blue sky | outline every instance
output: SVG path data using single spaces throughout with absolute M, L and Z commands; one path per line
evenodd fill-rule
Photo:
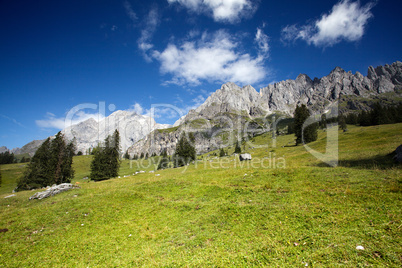
M 305 73 L 312 78 L 326 75 L 337 66 L 367 75 L 367 67 L 387 64 L 401 59 L 401 2 L 388 0 L 368 1 L 306 1 L 202 0 L 170 0 L 150 1 L 128 0 L 60 0 L 56 1 L 32 0 L 0 0 L 0 88 L 1 96 L 0 119 L 0 144 L 9 148 L 20 147 L 34 139 L 42 139 L 54 134 L 63 126 L 65 117 L 72 108 L 80 105 L 105 103 L 106 116 L 115 109 L 124 110 L 131 109 L 143 114 L 148 112 L 152 104 L 166 103 L 177 106 L 183 111 L 196 107 L 224 83 L 230 81 L 242 86 L 249 84 L 258 89 L 276 81 L 296 78 L 299 73 Z M 161 123 L 173 123 L 180 115 L 161 109 L 155 120 Z M 79 111 L 74 118 L 76 122 L 99 114 L 99 110 L 87 109 Z

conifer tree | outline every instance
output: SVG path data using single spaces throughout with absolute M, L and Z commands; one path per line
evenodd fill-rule
M 125 159 L 130 160 L 130 156 L 128 152 L 128 150 L 127 150 L 124 156 Z
M 241 154 L 242 150 L 241 152 L 241 148 L 238 141 L 237 140 L 234 153 L 239 154 Z
M 115 130 L 114 134 L 105 138 L 104 144 L 103 146 L 99 145 L 93 150 L 94 154 L 94 157 L 91 163 L 91 171 L 90 176 L 92 180 L 97 181 L 102 180 L 109 179 L 113 177 L 117 177 L 120 166 L 120 138 L 118 130 Z
M 74 170 L 72 169 L 72 165 L 75 148 L 74 141 L 67 144 L 62 133 L 60 131 L 52 141 L 49 138 L 43 142 L 36 152 L 23 175 L 18 181 L 17 186 L 17 190 L 26 190 L 53 185 L 53 184 L 68 183 L 70 182 L 74 175 Z
M 224 157 L 225 156 L 225 152 L 223 148 L 220 149 L 220 154 L 219 155 L 220 157 Z
M 326 129 L 327 127 L 327 123 L 326 114 L 322 114 L 321 116 L 320 127 L 322 129 Z
M 158 165 L 158 168 L 157 169 L 159 170 L 168 168 L 169 163 L 169 159 L 167 155 L 166 149 L 164 150 L 163 151 L 161 155 L 162 157 Z
M 347 130 L 347 126 L 345 117 L 343 115 L 339 115 L 338 119 L 339 127 L 341 130 L 345 131 Z
M 308 126 L 303 129 L 303 125 L 310 115 L 310 113 L 307 108 L 306 105 L 302 104 L 301 106 L 296 106 L 294 117 L 295 127 L 296 145 L 301 144 L 304 140 L 305 144 L 316 140 L 318 136 L 317 129 L 317 125 L 316 123 L 308 125 Z
M 192 133 L 189 134 L 187 138 L 186 133 L 183 132 L 183 133 L 179 141 L 176 146 L 176 150 L 174 156 L 174 167 L 178 167 L 186 165 L 192 161 L 195 160 L 196 156 L 196 152 L 194 147 L 191 143 L 195 142 L 194 141 L 194 137 Z

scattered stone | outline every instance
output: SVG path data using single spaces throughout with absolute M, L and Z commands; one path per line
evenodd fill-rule
M 143 170 L 139 171 L 139 173 L 145 173 L 145 171 L 141 171 Z
M 396 163 L 402 164 L 402 145 L 401 145 L 399 146 L 398 146 L 396 150 L 394 152 L 395 154 L 393 158 Z
M 10 198 L 16 196 L 15 194 L 11 194 L 13 195 L 9 195 L 3 198 Z
M 364 247 L 359 245 L 359 246 L 356 247 L 356 250 L 364 250 Z
M 69 189 L 79 188 L 79 186 L 75 186 L 70 183 L 65 183 L 58 185 L 54 185 L 46 190 L 44 191 L 35 193 L 34 195 L 29 198 L 29 200 L 36 199 L 40 199 L 47 198 L 47 197 L 55 195 L 64 191 L 71 190 Z
M 239 159 L 241 160 L 239 161 L 251 160 L 252 158 L 250 154 L 246 153 L 244 154 L 240 154 Z
M 156 171 L 149 171 L 149 173 L 154 173 Z
M 155 174 L 155 176 L 160 176 L 160 174 Z
M 89 178 L 88 177 L 84 177 L 83 180 L 88 180 Z

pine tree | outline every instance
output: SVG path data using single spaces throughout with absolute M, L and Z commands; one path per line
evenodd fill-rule
M 144 153 L 142 152 L 140 156 L 140 159 L 143 159 L 144 157 Z
M 369 126 L 371 123 L 370 116 L 366 111 L 362 111 L 359 115 L 358 117 L 358 121 L 361 127 L 362 126 Z
M 130 160 L 130 156 L 128 152 L 128 150 L 127 150 L 124 156 L 125 159 Z
M 237 140 L 234 153 L 239 154 L 241 154 L 242 150 L 241 152 L 241 148 L 238 141 Z
M 178 167 L 186 165 L 192 161 L 195 160 L 196 156 L 196 152 L 194 147 L 191 143 L 195 142 L 194 141 L 194 137 L 191 132 L 188 137 L 188 139 L 185 133 L 183 131 L 183 133 L 179 141 L 176 146 L 176 150 L 174 156 L 174 167 Z
M 91 163 L 91 171 L 90 176 L 92 180 L 97 181 L 102 180 L 109 179 L 113 177 L 117 177 L 120 166 L 120 140 L 119 131 L 115 130 L 114 134 L 105 138 L 104 144 L 103 146 L 99 145 L 93 150 L 94 154 L 94 157 Z
M 9 164 L 14 163 L 14 158 L 15 160 L 14 154 L 9 152 L 10 151 L 7 151 L 0 154 L 0 164 Z
M 346 120 L 344 116 L 343 115 L 339 115 L 338 119 L 339 127 L 341 130 L 346 131 L 347 129 Z
M 75 148 L 74 141 L 67 144 L 62 133 L 60 131 L 52 142 L 49 138 L 39 147 L 28 166 L 22 177 L 18 180 L 17 187 L 18 190 L 26 190 L 53 185 L 53 184 L 68 183 L 70 182 L 74 175 L 74 170 L 72 169 L 72 165 Z
M 295 120 L 295 127 L 296 145 L 301 144 L 304 140 L 305 144 L 316 140 L 318 136 L 317 130 L 318 126 L 319 125 L 315 123 L 309 125 L 303 129 L 303 125 L 310 115 L 310 113 L 307 108 L 306 105 L 302 104 L 301 106 L 297 106 L 295 110 L 294 118 Z
M 291 135 L 289 134 L 294 134 L 295 132 L 294 122 L 293 121 L 288 124 L 287 133 L 287 134 Z
M 168 168 L 169 163 L 169 159 L 167 155 L 166 149 L 164 150 L 163 151 L 161 155 L 162 157 L 158 165 L 158 168 L 157 169 L 159 170 Z
M 326 114 L 322 114 L 321 116 L 320 127 L 322 129 L 326 129 L 327 127 L 327 123 Z
M 223 148 L 220 149 L 220 154 L 219 155 L 220 157 L 224 157 L 225 156 L 225 152 Z

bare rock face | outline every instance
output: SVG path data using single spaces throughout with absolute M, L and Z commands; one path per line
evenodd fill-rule
M 151 117 L 139 115 L 133 111 L 122 111 L 120 110 L 113 113 L 109 116 L 98 122 L 91 118 L 85 121 L 67 128 L 62 131 L 68 140 L 76 139 L 77 151 L 82 151 L 84 154 L 89 148 L 93 148 L 97 146 L 99 142 L 103 142 L 108 135 L 112 135 L 116 128 L 119 131 L 121 140 L 121 148 L 123 152 L 128 148 L 154 130 L 168 127 L 171 125 L 164 125 L 158 124 Z
M 31 157 L 35 154 L 36 151 L 45 140 L 35 140 L 31 142 L 30 142 L 22 147 L 23 148 L 14 148 L 12 151 L 15 155 L 22 154 L 28 153 Z
M 188 114 L 179 119 L 175 124 L 176 129 L 169 132 L 152 132 L 143 139 L 129 148 L 129 153 L 134 156 L 143 153 L 160 154 L 165 147 L 169 155 L 173 153 L 181 133 L 186 129 L 182 126 L 201 119 L 211 121 L 213 126 L 206 130 L 211 135 L 205 135 L 205 129 L 194 131 L 196 140 L 195 145 L 198 154 L 219 148 L 223 141 L 219 136 L 214 134 L 225 128 L 225 122 L 216 123 L 220 117 L 224 121 L 224 117 L 232 119 L 231 128 L 237 130 L 254 118 L 261 118 L 273 113 L 279 112 L 292 116 L 297 105 L 306 104 L 312 111 L 322 112 L 331 104 L 339 100 L 346 102 L 349 107 L 361 110 L 367 109 L 367 105 L 348 99 L 348 96 L 371 99 L 382 93 L 391 92 L 397 92 L 402 90 L 402 63 L 398 61 L 390 65 L 381 66 L 374 68 L 369 66 L 367 78 L 357 71 L 354 75 L 337 66 L 330 74 L 319 79 L 317 77 L 313 80 L 305 74 L 301 74 L 294 80 L 288 80 L 268 85 L 258 92 L 251 86 L 240 87 L 230 82 L 225 84 L 215 92 L 200 106 L 194 110 L 190 110 Z M 252 126 L 256 129 L 260 126 Z
M 71 140 L 75 138 L 77 150 L 87 154 L 88 149 L 95 148 L 98 144 L 103 142 L 108 135 L 112 135 L 116 128 L 119 131 L 121 140 L 120 142 L 120 146 L 123 152 L 154 130 L 170 127 L 170 125 L 158 124 L 151 117 L 139 115 L 133 111 L 121 111 L 119 110 L 98 122 L 94 119 L 90 118 L 84 121 L 74 125 L 66 127 L 62 132 L 65 136 L 67 140 Z M 45 140 L 34 140 L 20 148 L 16 148 L 11 151 L 15 154 L 20 154 L 29 153 L 32 157 L 36 151 Z
M 77 186 L 75 186 L 69 183 L 65 183 L 58 185 L 54 185 L 51 187 L 50 187 L 44 191 L 35 193 L 34 195 L 29 198 L 29 200 L 38 199 L 40 200 L 41 199 L 49 197 L 60 193 L 66 191 L 76 188 L 80 188 Z

